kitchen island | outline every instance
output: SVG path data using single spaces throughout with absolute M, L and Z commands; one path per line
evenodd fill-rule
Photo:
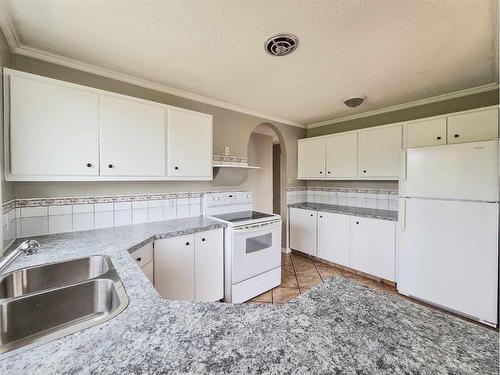
M 0 374 L 35 374 L 186 373 L 376 373 L 445 373 L 498 374 L 498 333 L 493 330 L 417 304 L 397 296 L 374 290 L 340 277 L 335 277 L 284 305 L 268 305 L 182 302 L 162 299 L 129 253 L 155 239 L 220 228 L 224 224 L 201 217 L 37 237 L 42 246 L 38 254 L 19 259 L 10 269 L 98 254 L 110 256 L 131 301 L 123 312 L 107 322 L 0 360 Z

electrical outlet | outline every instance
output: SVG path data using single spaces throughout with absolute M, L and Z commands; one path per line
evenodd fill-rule
M 229 156 L 230 155 L 230 151 L 229 146 L 225 146 L 224 149 L 224 154 L 225 156 Z

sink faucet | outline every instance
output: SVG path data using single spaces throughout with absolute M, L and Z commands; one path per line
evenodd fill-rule
M 4 270 L 21 255 L 31 255 L 36 254 L 40 246 L 39 242 L 35 240 L 26 240 L 20 244 L 17 248 L 12 251 L 7 255 L 0 258 L 0 277 Z

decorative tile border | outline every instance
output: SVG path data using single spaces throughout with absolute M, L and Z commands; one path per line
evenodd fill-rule
M 221 155 L 213 155 L 213 162 L 214 164 L 223 165 L 230 165 L 247 166 L 248 164 L 248 159 L 245 157 L 240 157 Z
M 348 188 L 332 187 L 316 187 L 298 186 L 287 188 L 287 204 L 293 204 L 305 202 L 318 203 L 346 206 L 361 207 L 376 209 L 391 210 L 398 210 L 398 191 L 393 189 Z
M 170 193 L 132 194 L 97 196 L 59 197 L 44 198 L 14 199 L 2 204 L 2 215 L 3 245 L 5 249 L 14 239 L 21 237 L 94 229 L 166 220 L 184 217 L 202 216 L 202 197 L 205 192 L 168 192 Z

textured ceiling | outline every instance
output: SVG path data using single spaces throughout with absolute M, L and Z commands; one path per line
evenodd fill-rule
M 496 36 L 496 0 L 374 0 L 316 1 L 172 0 L 168 1 L 36 0 L 6 0 L 5 4 L 21 45 L 41 50 L 194 93 L 302 123 L 311 123 L 395 105 L 498 81 L 496 58 L 498 40 Z M 300 38 L 299 48 L 287 57 L 273 57 L 264 52 L 263 44 L 267 37 L 278 32 L 291 32 Z M 367 95 L 365 103 L 357 109 L 347 109 L 342 102 L 343 97 L 360 94 Z

